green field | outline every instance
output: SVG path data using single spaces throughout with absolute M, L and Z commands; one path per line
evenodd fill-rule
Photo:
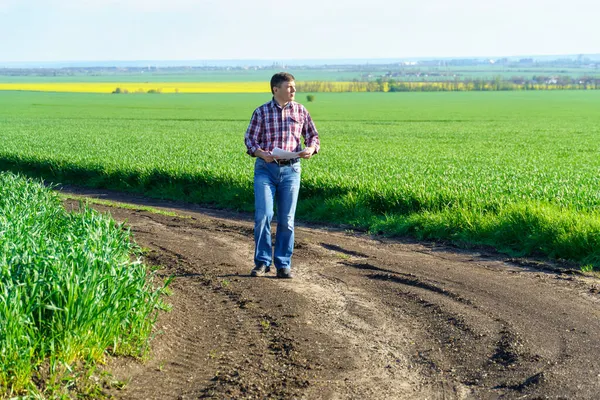
M 562 91 L 554 92 L 371 93 L 317 94 L 315 103 L 306 103 L 316 123 L 322 139 L 322 153 L 303 164 L 303 183 L 297 218 L 302 220 L 346 224 L 388 234 L 448 240 L 461 245 L 485 244 L 513 254 L 565 259 L 588 265 L 600 266 L 600 94 L 596 91 Z M 1 92 L 0 97 L 0 166 L 57 182 L 90 185 L 251 211 L 253 206 L 252 181 L 252 159 L 244 153 L 243 136 L 253 109 L 270 98 L 260 94 L 233 94 L 130 96 Z

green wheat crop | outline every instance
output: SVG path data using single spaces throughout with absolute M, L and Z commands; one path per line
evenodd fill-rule
M 36 392 L 35 377 L 46 376 L 46 387 L 62 380 L 80 364 L 90 366 L 102 359 L 105 353 L 139 355 L 143 352 L 155 318 L 161 290 L 153 288 L 145 266 L 134 255 L 138 252 L 129 232 L 110 218 L 84 206 L 80 212 L 69 213 L 62 206 L 57 194 L 44 187 L 41 183 L 4 172 L 0 174 L 0 396 Z
M 567 259 L 586 264 L 600 265 L 600 104 L 599 91 L 551 92 L 445 93 L 384 93 L 318 94 L 315 101 L 307 104 L 321 134 L 322 150 L 314 159 L 303 161 L 303 179 L 298 210 L 298 219 L 348 224 L 386 234 L 448 240 L 462 245 L 485 244 L 513 254 Z M 266 95 L 243 94 L 132 96 L 21 93 L 0 93 L 0 129 L 4 137 L 0 149 L 0 166 L 58 182 L 103 187 L 251 211 L 253 206 L 252 179 L 252 159 L 244 153 L 243 136 L 253 109 L 270 98 Z

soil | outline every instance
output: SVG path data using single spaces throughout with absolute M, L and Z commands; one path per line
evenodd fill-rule
M 153 200 L 125 194 L 66 188 L 62 191 L 177 212 L 177 218 L 140 210 L 92 205 L 129 226 L 138 244 L 146 249 L 146 263 L 160 267 L 159 275 L 175 277 L 170 286 L 173 295 L 165 299 L 173 308 L 159 316 L 148 360 L 114 359 L 105 366 L 117 384 L 104 389 L 106 395 L 119 399 L 191 399 L 200 398 L 267 399 L 594 399 L 600 394 L 600 280 L 545 262 L 512 259 L 488 250 L 466 251 L 442 244 L 387 239 L 338 228 L 297 224 L 292 280 L 276 279 L 273 271 L 263 277 L 251 277 L 253 250 L 252 215 L 208 209 L 188 204 Z M 66 204 L 75 209 L 79 202 L 67 199 Z

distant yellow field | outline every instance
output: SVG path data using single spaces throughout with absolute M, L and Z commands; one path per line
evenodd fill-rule
M 0 83 L 0 90 L 40 91 L 51 92 L 69 92 L 92 93 L 111 93 L 119 87 L 123 92 L 134 93 L 146 92 L 153 90 L 162 93 L 269 93 L 268 85 L 263 82 L 168 82 L 138 83 L 84 82 L 82 83 L 70 82 L 68 83 Z

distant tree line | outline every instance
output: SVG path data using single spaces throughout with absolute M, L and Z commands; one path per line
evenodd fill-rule
M 131 92 L 127 89 L 123 89 L 119 87 L 118 87 L 110 93 L 115 94 L 124 94 L 135 93 L 140 94 L 144 93 L 153 94 L 161 94 L 162 92 L 162 88 L 145 90 L 140 88 L 135 91 Z M 178 93 L 180 89 L 175 89 L 175 92 Z
M 297 82 L 297 90 L 304 92 L 425 92 L 448 91 L 501 91 L 524 90 L 593 90 L 600 89 L 600 78 L 592 77 L 575 78 L 567 76 L 540 76 L 529 79 L 519 76 L 514 76 L 508 79 L 498 76 L 491 78 L 470 78 L 439 81 L 404 81 L 382 78 L 371 81 L 334 82 L 320 81 L 311 81 Z

